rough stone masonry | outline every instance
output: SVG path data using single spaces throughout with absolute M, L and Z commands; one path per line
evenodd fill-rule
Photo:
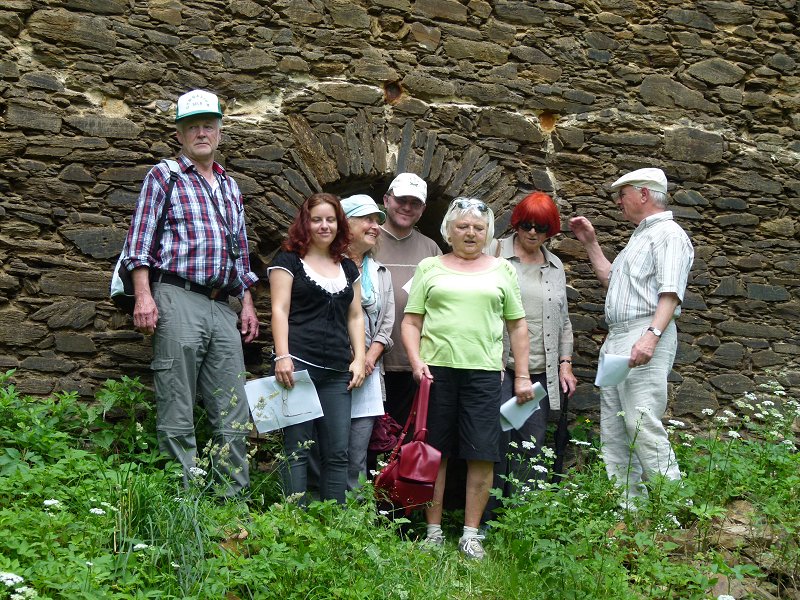
M 300 201 L 312 191 L 367 192 L 379 201 L 394 173 L 410 169 L 430 181 L 432 199 L 421 228 L 434 236 L 446 203 L 457 194 L 478 195 L 495 206 L 503 230 L 514 202 L 535 188 L 554 194 L 565 218 L 582 213 L 594 220 L 608 255 L 619 250 L 632 231 L 612 202 L 607 186 L 623 169 L 662 166 L 671 180 L 673 210 L 696 244 L 696 260 L 679 328 L 681 345 L 672 380 L 672 415 L 692 414 L 730 402 L 777 373 L 784 386 L 800 385 L 800 276 L 798 196 L 800 192 L 800 86 L 797 0 L 696 1 L 584 0 L 573 1 L 382 0 L 5 0 L 0 9 L 0 369 L 16 368 L 14 383 L 27 394 L 74 389 L 87 396 L 108 377 L 147 375 L 151 346 L 107 300 L 111 269 L 122 244 L 143 175 L 158 159 L 174 155 L 173 101 L 185 90 L 198 86 L 219 93 L 225 105 L 223 160 L 244 190 L 254 261 L 261 269 L 277 247 Z M 580 389 L 574 407 L 589 411 L 597 404 L 592 379 L 603 331 L 602 295 L 579 244 L 566 232 L 551 244 L 567 265 Z M 265 334 L 245 351 L 250 371 L 262 373 L 269 350 L 269 290 L 262 288 L 258 304 Z

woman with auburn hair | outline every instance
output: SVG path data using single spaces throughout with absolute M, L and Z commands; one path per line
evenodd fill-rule
M 545 436 L 550 410 L 560 410 L 561 391 L 571 398 L 578 383 L 572 371 L 573 334 L 568 312 L 565 274 L 561 260 L 545 247 L 545 241 L 562 231 L 558 208 L 550 196 L 542 192 L 534 192 L 525 197 L 513 210 L 511 218 L 512 234 L 505 238 L 492 241 L 486 252 L 491 255 L 507 259 L 517 272 L 526 318 L 530 344 L 528 367 L 532 382 L 538 382 L 548 393 L 540 402 L 540 407 L 528 420 L 520 430 L 512 430 L 501 437 L 501 462 L 495 470 L 494 486 L 503 490 L 506 497 L 513 492 L 515 482 L 523 484 L 532 479 L 543 479 L 542 473 L 531 470 L 532 462 L 540 453 L 545 441 Z M 516 367 L 513 356 L 509 356 L 502 388 L 502 402 L 513 396 L 513 378 Z
M 272 332 L 276 354 L 274 373 L 279 384 L 291 389 L 294 384 L 293 372 L 307 369 L 318 393 L 324 417 L 284 428 L 284 449 L 287 459 L 284 469 L 284 483 L 286 495 L 306 492 L 309 442 L 313 440 L 315 427 L 321 460 L 320 497 L 344 503 L 347 481 L 349 436 L 351 416 L 351 390 L 360 386 L 365 378 L 365 330 L 361 305 L 361 288 L 359 270 L 352 260 L 343 256 L 349 244 L 349 228 L 338 197 L 328 193 L 315 193 L 304 202 L 288 232 L 288 236 L 268 269 L 272 304 Z

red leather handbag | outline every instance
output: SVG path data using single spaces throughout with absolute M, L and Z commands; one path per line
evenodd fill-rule
M 405 509 L 406 516 L 414 510 L 423 508 L 431 502 L 441 460 L 441 452 L 426 443 L 427 433 L 427 415 L 431 381 L 423 376 L 416 394 L 411 412 L 400 437 L 389 458 L 388 464 L 380 471 L 374 483 L 376 497 L 379 502 L 388 502 L 399 508 Z M 412 423 L 416 430 L 412 441 L 404 445 L 403 441 Z

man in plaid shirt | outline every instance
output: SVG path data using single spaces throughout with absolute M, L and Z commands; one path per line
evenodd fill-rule
M 184 481 L 203 476 L 209 467 L 223 497 L 233 497 L 250 484 L 245 440 L 249 424 L 249 410 L 244 388 L 245 372 L 241 341 L 250 342 L 258 336 L 259 327 L 250 289 L 259 280 L 250 267 L 242 196 L 236 183 L 214 159 L 220 139 L 222 113 L 217 95 L 197 89 L 178 98 L 175 129 L 183 150 L 177 160 L 180 172 L 170 198 L 166 198 L 171 171 L 163 161 L 150 170 L 144 180 L 123 251 L 125 266 L 131 271 L 135 289 L 134 327 L 153 338 L 153 368 L 157 413 L 157 430 L 161 450 L 178 460 L 184 468 Z M 196 393 L 201 395 L 213 432 L 207 468 L 198 466 L 193 414 Z M 237 315 L 228 302 L 230 295 L 241 298 L 241 337 L 237 328 Z M 154 239 L 165 201 L 169 203 L 161 235 Z

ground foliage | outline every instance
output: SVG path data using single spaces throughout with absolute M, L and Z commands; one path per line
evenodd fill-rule
M 201 463 L 189 488 L 182 487 L 179 467 L 157 454 L 151 398 L 138 380 L 108 381 L 91 404 L 68 392 L 43 399 L 18 395 L 11 371 L 0 376 L 0 598 L 118 598 L 453 599 L 503 599 L 800 598 L 800 552 L 798 548 L 800 461 L 796 445 L 798 406 L 776 381 L 740 401 L 737 412 L 708 410 L 711 426 L 698 433 L 677 420 L 669 423 L 684 477 L 682 483 L 650 481 L 650 500 L 635 511 L 620 511 L 618 492 L 607 480 L 590 423 L 579 423 L 572 441 L 572 467 L 563 477 L 548 481 L 552 455 L 547 451 L 532 469 L 532 480 L 517 482 L 518 493 L 507 501 L 486 533 L 487 560 L 477 564 L 459 557 L 456 547 L 461 515 L 448 513 L 444 525 L 448 540 L 442 552 L 421 552 L 415 536 L 425 530 L 417 517 L 399 518 L 373 505 L 369 485 L 343 509 L 331 503 L 313 502 L 306 507 L 282 495 L 274 468 L 254 469 L 252 493 L 242 502 L 219 503 Z M 254 465 L 281 459 L 275 444 L 257 449 Z

